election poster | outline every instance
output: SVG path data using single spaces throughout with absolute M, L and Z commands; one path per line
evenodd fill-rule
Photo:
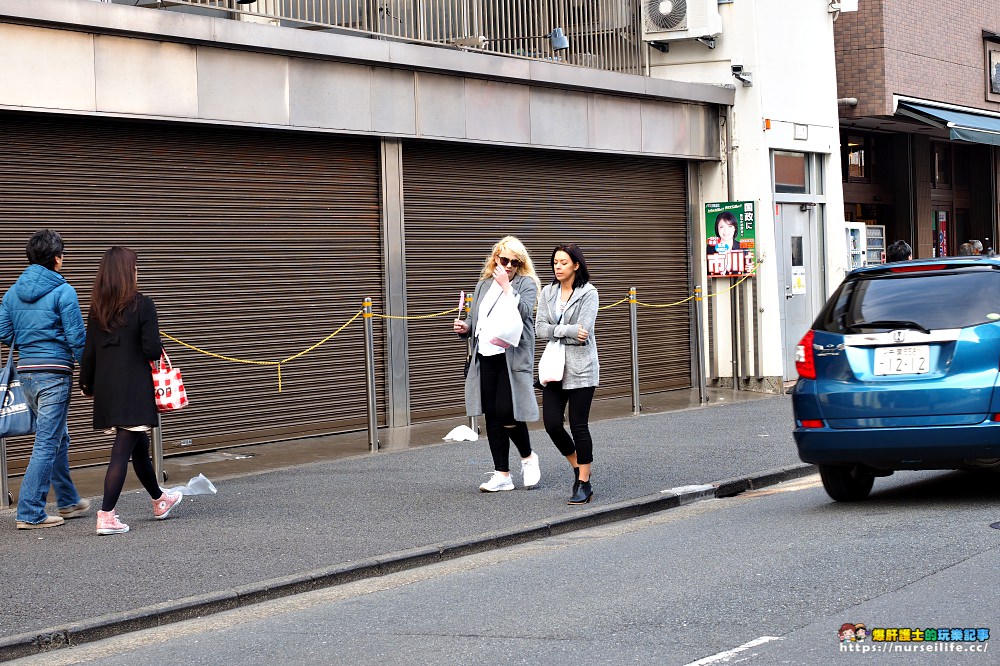
M 705 208 L 707 243 L 707 273 L 709 277 L 738 277 L 751 274 L 756 265 L 755 230 L 755 202 L 736 202 L 706 203 Z

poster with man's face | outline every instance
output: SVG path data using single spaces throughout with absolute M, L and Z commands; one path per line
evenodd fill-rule
M 709 277 L 736 277 L 751 274 L 756 267 L 755 244 L 755 202 L 737 202 L 707 203 L 705 209 L 707 244 L 707 273 Z

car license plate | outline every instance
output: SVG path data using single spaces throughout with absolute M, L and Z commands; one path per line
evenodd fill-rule
M 875 362 L 874 375 L 899 375 L 922 374 L 927 373 L 929 369 L 929 345 L 916 345 L 914 346 L 882 347 L 875 349 Z

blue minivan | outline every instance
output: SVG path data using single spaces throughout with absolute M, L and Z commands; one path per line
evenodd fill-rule
M 1000 258 L 977 256 L 907 261 L 860 269 L 849 274 L 831 297 L 796 349 L 797 382 L 792 391 L 795 425 L 794 436 L 801 460 L 818 465 L 826 492 L 837 501 L 858 501 L 868 496 L 876 476 L 887 476 L 898 470 L 1000 468 Z

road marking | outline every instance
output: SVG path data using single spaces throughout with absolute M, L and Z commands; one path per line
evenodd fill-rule
M 792 492 L 821 486 L 822 483 L 818 475 L 810 475 L 810 476 L 758 490 L 746 492 L 736 496 L 741 498 L 756 497 L 788 492 Z
M 738 647 L 699 660 L 686 665 L 687 666 L 704 666 L 721 662 L 726 661 L 740 653 L 762 644 L 777 640 L 784 640 L 780 637 L 764 636 L 753 640 Z

